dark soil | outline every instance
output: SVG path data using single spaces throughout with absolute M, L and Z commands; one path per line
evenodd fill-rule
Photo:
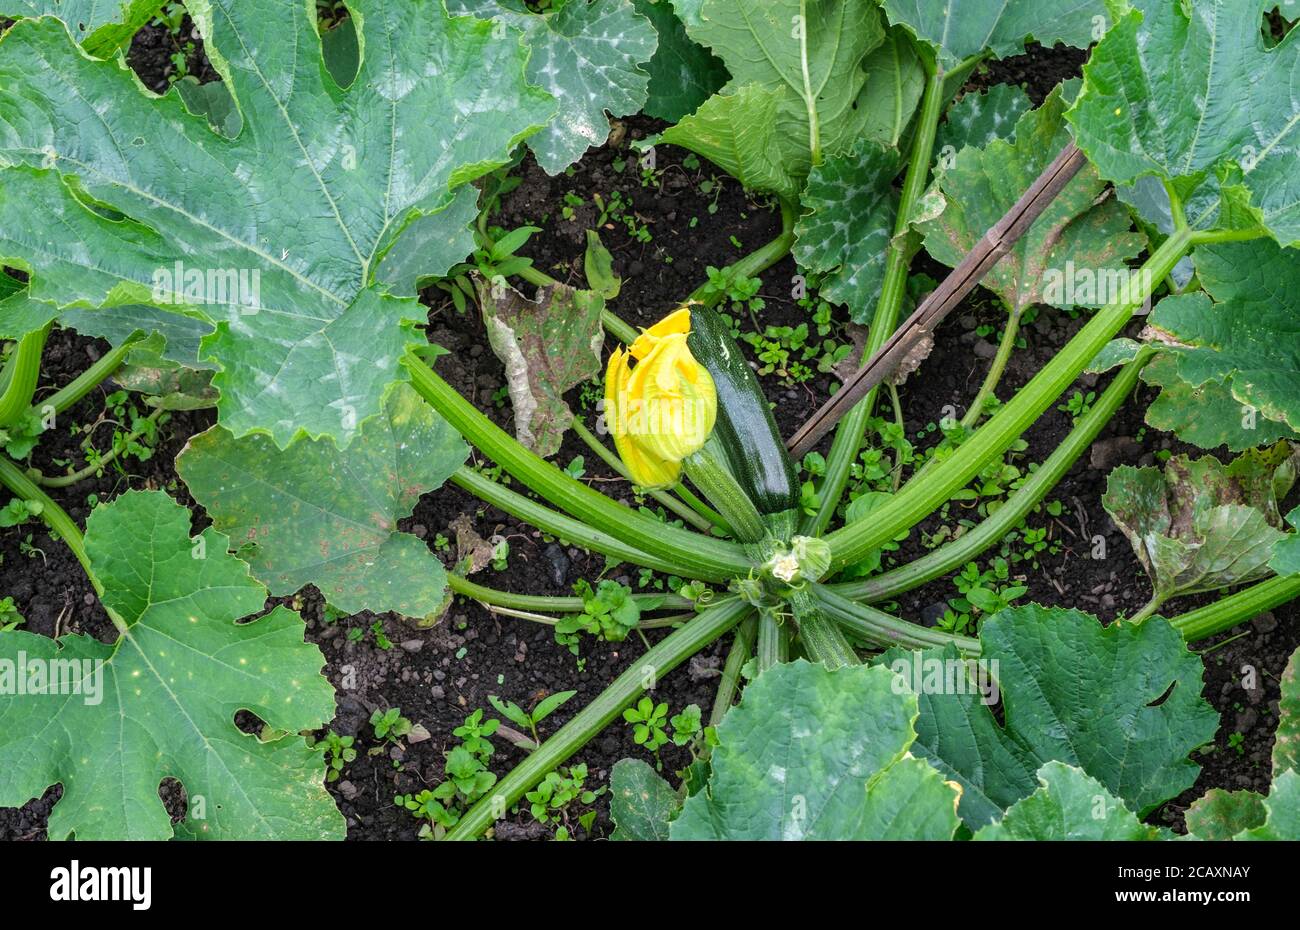
M 438 626 L 422 630 L 395 616 L 362 614 L 329 621 L 320 594 L 309 588 L 290 601 L 307 620 L 308 639 L 321 647 L 339 704 L 332 730 L 355 737 L 359 756 L 331 787 L 353 839 L 414 839 L 419 825 L 392 798 L 438 784 L 454 728 L 493 694 L 527 706 L 549 693 L 575 688 L 579 694 L 541 726 L 545 737 L 644 653 L 638 637 L 616 645 L 583 640 L 584 669 L 546 626 L 489 613 L 475 603 L 456 600 Z M 631 234 L 625 219 L 610 220 L 599 230 L 624 284 L 611 309 L 633 324 L 649 325 L 705 280 L 706 265 L 724 266 L 779 233 L 779 214 L 703 164 L 683 168 L 681 151 L 659 145 L 656 174 L 645 183 L 630 142 L 658 131 L 661 125 L 638 118 L 618 122 L 619 143 L 591 152 L 571 173 L 549 178 L 528 157 L 518 170 L 523 180 L 492 221 L 507 229 L 528 223 L 542 228 L 523 251 L 564 282 L 581 283 L 585 231 L 598 219 L 593 194 L 620 194 L 636 229 L 649 230 L 649 241 Z M 1034 568 L 1016 565 L 1032 601 L 1085 609 L 1106 621 L 1143 605 L 1150 588 L 1127 543 L 1099 504 L 1107 472 L 1117 464 L 1150 464 L 1158 450 L 1184 451 L 1174 438 L 1143 427 L 1140 402 L 1123 407 L 1094 448 L 1052 493 L 1065 511 L 1029 518 L 1061 546 Z M 1224 720 L 1195 788 L 1151 815 L 1155 821 L 1180 826 L 1184 805 L 1211 787 L 1267 789 L 1278 677 L 1300 638 L 1294 604 L 1242 626 L 1242 635 L 1207 655 L 1204 693 Z M 507 570 L 484 569 L 476 581 L 532 594 L 570 594 L 574 581 L 602 577 L 604 558 L 542 539 L 541 534 L 450 486 L 425 496 L 401 528 L 431 541 L 464 513 L 484 539 L 499 534 L 511 543 Z M 104 639 L 113 633 L 79 566 L 64 546 L 35 524 L 0 532 L 0 594 L 13 595 L 32 632 L 50 636 L 77 630 Z M 987 366 L 975 327 L 1000 324 L 1003 312 L 978 291 L 939 329 L 935 352 L 901 389 L 908 433 L 915 438 L 951 404 L 960 411 L 973 395 Z M 445 378 L 507 429 L 512 424 L 508 401 L 497 401 L 504 375 L 476 315 L 458 315 L 441 290 L 428 290 L 430 340 L 452 350 L 437 363 Z M 82 523 L 92 494 L 102 502 L 129 488 L 162 488 L 194 508 L 171 463 L 188 438 L 214 421 L 210 411 L 172 416 L 156 454 L 52 495 Z M 1084 53 L 1036 48 L 973 76 L 969 87 L 1021 81 L 1037 103 L 1062 78 L 1077 75 Z M 1047 310 L 1024 333 L 1029 346 L 1015 354 L 999 394 L 1005 397 L 1031 377 L 1083 322 Z M 677 712 L 691 702 L 710 708 L 726 639 L 662 680 L 654 695 Z M 69 411 L 36 452 L 32 464 L 51 474 L 82 440 L 63 427 L 97 422 L 109 384 Z M 764 381 L 787 436 L 817 408 L 835 382 L 819 373 L 799 386 Z M 150 89 L 166 91 L 176 40 L 159 28 L 145 28 L 131 46 L 129 61 Z M 90 364 L 105 345 L 61 330 L 51 338 L 42 383 L 62 385 Z M 763 275 L 761 324 L 795 325 L 809 318 L 790 295 L 795 266 L 788 258 Z M 576 756 L 590 767 L 589 788 L 605 784 L 614 761 L 627 756 L 650 758 L 616 722 Z M 21 808 L 0 810 L 0 839 L 40 838 L 58 787 Z M 379 746 L 368 722 L 372 711 L 395 706 L 428 733 L 428 739 Z M 1022 468 L 1047 456 L 1071 427 L 1070 416 L 1053 409 L 1026 436 L 1029 447 L 1016 462 Z M 895 607 L 903 617 L 930 622 L 957 590 L 943 579 L 904 596 Z M 583 455 L 587 482 L 630 502 L 630 492 L 572 435 L 555 459 L 562 466 Z M 891 556 L 900 563 L 924 553 L 920 536 L 969 515 L 957 507 L 931 518 Z M 501 839 L 543 839 L 553 834 L 522 813 L 507 817 L 495 830 Z M 524 756 L 499 737 L 492 769 L 502 775 Z M 661 753 L 665 774 L 689 763 L 687 751 L 668 745 Z M 189 73 L 213 78 L 197 37 Z M 1246 692 L 1239 684 L 1243 665 L 1259 669 L 1260 689 Z M 589 835 L 606 836 L 610 829 L 605 796 Z M 638 589 L 640 573 L 621 565 L 607 575 Z M 921 254 L 912 267 L 937 279 L 946 272 Z M 559 213 L 568 191 L 583 199 L 570 220 Z M 1107 558 L 1090 558 L 1093 534 L 1106 536 Z M 175 814 L 184 806 L 174 785 L 161 792 Z M 569 405 L 594 420 L 594 412 L 576 389 Z M 378 622 L 393 647 L 382 650 L 370 628 Z M 1241 753 L 1227 749 L 1233 731 L 1244 736 Z M 1106 380 L 1087 377 L 1077 386 L 1085 392 Z M 577 824 L 578 807 L 568 825 L 575 836 L 588 835 Z

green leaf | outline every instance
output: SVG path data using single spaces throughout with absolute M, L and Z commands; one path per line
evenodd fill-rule
M 1215 401 L 1208 411 L 1200 411 L 1179 437 L 1213 449 L 1216 439 L 1227 439 L 1236 448 L 1300 434 L 1300 254 L 1266 239 L 1199 247 L 1192 256 L 1205 293 L 1172 296 L 1159 303 L 1148 322 L 1175 362 L 1157 369 L 1150 378 L 1175 394 L 1165 402 L 1170 405 L 1197 389 L 1208 393 Z M 1155 416 L 1165 421 L 1161 410 Z
M 860 136 L 865 139 L 900 148 L 924 89 L 926 71 L 911 40 L 902 29 L 889 28 L 879 47 L 870 53 L 863 62 L 866 83 L 857 103 L 858 107 L 863 109 Z
M 824 156 L 847 151 L 869 126 L 884 124 L 880 109 L 892 109 L 894 102 L 890 93 L 877 93 L 875 84 L 868 86 L 864 61 L 884 40 L 884 24 L 874 5 L 851 0 L 771 0 L 756 8 L 747 0 L 703 0 L 698 20 L 682 17 L 691 38 L 713 49 L 733 76 L 721 93 L 728 98 L 750 84 L 775 97 L 775 125 L 752 123 L 770 127 L 781 155 L 779 164 L 790 176 L 802 178 Z M 693 116 L 679 123 L 675 139 L 667 139 L 712 158 L 706 150 L 690 143 L 698 130 Z
M 908 754 L 916 736 L 912 726 L 917 712 L 916 698 L 887 669 L 856 666 L 832 670 L 800 660 L 768 669 L 746 688 L 741 703 L 730 711 L 718 727 L 710 781 L 704 791 L 688 799 L 669 831 L 672 839 L 950 839 L 958 824 L 955 806 L 959 791 L 926 764 Z
M 1280 694 L 1278 709 L 1279 720 L 1272 752 L 1272 762 L 1275 776 L 1283 771 L 1290 770 L 1300 771 L 1300 648 L 1291 656 L 1279 682 Z
M 615 841 L 665 841 L 669 839 L 669 826 L 680 805 L 677 794 L 666 781 L 657 774 L 652 766 L 641 760 L 628 758 L 616 761 L 611 773 L 610 815 L 616 827 L 611 839 Z
M 972 838 L 977 841 L 1022 840 L 1038 841 L 1119 840 L 1123 841 L 1154 840 L 1173 837 L 1158 827 L 1146 825 L 1102 784 L 1077 767 L 1058 762 L 1048 762 L 1037 771 L 1038 788 L 1030 795 L 1011 806 L 1002 819 L 978 830 Z
M 747 190 L 769 192 L 787 199 L 797 198 L 799 185 L 783 163 L 776 117 L 782 96 L 780 92 L 752 84 L 734 88 L 731 92 L 714 95 L 695 112 L 661 134 L 662 141 L 681 146 L 697 153 L 715 164 L 741 183 Z
M 11 339 L 16 340 L 43 327 L 59 316 L 58 308 L 52 304 L 33 300 L 27 288 L 21 288 L 0 298 L 0 339 Z M 7 281 L 15 281 L 6 274 L 0 274 L 0 279 Z
M 139 333 L 151 336 L 150 347 L 162 358 L 191 369 L 213 369 L 214 365 L 200 357 L 202 340 L 213 332 L 213 326 L 204 320 L 175 313 L 144 305 L 127 305 L 112 308 L 111 311 L 67 310 L 60 315 L 60 323 L 71 327 L 83 334 L 104 339 L 117 348 Z
M 1180 374 L 1179 353 L 1163 351 L 1144 366 L 1141 377 L 1145 383 L 1159 387 L 1161 391 L 1148 407 L 1145 416 L 1146 422 L 1155 428 L 1174 433 L 1184 441 L 1206 449 L 1217 448 L 1222 445 L 1235 452 L 1273 443 L 1280 439 L 1296 439 L 1296 432 L 1286 425 L 1260 416 L 1234 397 L 1231 384 L 1225 380 L 1210 379 L 1198 385 L 1191 384 Z M 1196 294 L 1196 298 L 1204 300 L 1204 295 Z
M 352 5 L 363 27 L 364 57 L 352 88 L 339 90 L 324 67 L 311 5 L 257 0 L 215 0 L 193 10 L 209 56 L 238 102 L 245 126 L 235 140 L 219 136 L 176 97 L 147 95 L 129 69 L 85 58 L 55 20 L 19 21 L 0 43 L 0 163 L 7 164 L 0 187 L 0 258 L 33 271 L 32 298 L 89 307 L 147 303 L 200 314 L 218 327 L 202 347 L 219 364 L 220 422 L 235 434 L 268 431 L 282 447 L 301 434 L 351 441 L 360 423 L 378 412 L 386 387 L 402 377 L 398 361 L 415 336 L 405 323 L 426 322 L 418 302 L 393 298 L 374 286 L 377 265 L 412 219 L 445 205 L 452 190 L 506 162 L 515 143 L 550 120 L 554 104 L 542 90 L 527 86 L 523 43 L 494 35 L 492 23 L 446 16 L 440 5 L 358 0 Z M 180 260 L 188 280 L 175 281 L 171 271 Z
M 1002 297 L 1012 312 L 1018 313 L 1034 303 L 1048 303 L 1060 308 L 1103 305 L 1129 284 L 1126 260 L 1136 257 L 1144 245 L 1143 237 L 1132 232 L 1128 211 L 1107 193 L 1107 185 L 1090 166 L 1085 165 L 1011 249 L 983 278 L 982 285 Z M 1040 108 L 1024 114 L 1016 125 L 1013 142 L 996 138 L 983 149 L 965 148 L 935 182 L 943 200 L 941 213 L 917 226 L 924 236 L 924 246 L 933 257 L 953 268 L 1034 182 L 1070 139 L 1064 119 L 1066 90 L 1063 84 L 1055 89 Z
M 882 4 L 891 23 L 905 25 L 920 38 L 941 49 L 941 56 L 952 63 L 990 49 L 998 58 L 1023 53 L 1026 39 L 1031 37 L 1048 47 L 1060 42 L 1083 49 L 1100 36 L 1093 31 L 1104 26 L 1106 9 L 1104 0 L 999 0 L 996 10 L 984 0 L 948 0 L 940 4 L 929 0 L 883 0 Z
M 1287 770 L 1276 777 L 1267 796 L 1261 802 L 1266 814 L 1263 824 L 1238 835 L 1235 839 L 1254 840 L 1291 841 L 1300 840 L 1300 771 Z
M 1202 840 L 1230 840 L 1243 831 L 1262 826 L 1267 816 L 1262 795 L 1252 791 L 1228 791 L 1221 789 L 1212 789 L 1187 808 L 1185 820 L 1189 835 Z
M 341 839 L 345 825 L 326 790 L 319 752 L 309 748 L 297 732 L 322 728 L 334 715 L 333 691 L 320 672 L 325 660 L 316 646 L 304 642 L 304 623 L 283 606 L 248 624 L 235 621 L 264 609 L 266 590 L 249 577 L 247 566 L 227 553 L 227 539 L 212 528 L 192 540 L 189 513 L 161 492 L 129 492 L 90 513 L 85 540 L 93 574 L 103 586 L 102 602 L 125 630 L 112 645 L 78 633 L 55 640 L 22 632 L 0 633 L 0 676 L 26 662 L 27 671 L 59 661 L 64 688 L 16 696 L 12 687 L 0 688 L 0 806 L 21 805 L 57 782 L 64 792 L 50 814 L 49 835 L 61 839 L 167 839 L 174 831 L 158 792 L 163 778 L 175 777 L 185 789 L 189 813 L 177 832 L 195 839 Z M 273 730 L 294 734 L 265 742 L 236 728 L 233 715 L 239 708 L 253 712 Z
M 486 0 L 447 0 L 449 12 L 497 19 L 522 32 L 532 53 L 528 63 L 528 79 L 554 96 L 560 109 L 554 122 L 528 141 L 542 169 L 553 175 L 579 160 L 589 147 L 603 145 L 610 132 L 606 111 L 616 117 L 637 113 L 646 102 L 649 74 L 639 66 L 653 58 L 659 38 L 648 20 L 636 12 L 629 0 L 597 0 L 566 3 L 556 12 L 541 14 L 528 13 L 515 3 Z
M 871 318 L 881 286 L 899 199 L 891 183 L 902 165 L 899 150 L 863 139 L 851 152 L 830 158 L 812 169 L 800 202 L 807 212 L 796 222 L 794 254 L 801 268 L 822 276 L 819 294 L 829 301 L 848 306 L 854 322 L 865 323 Z
M 1078 611 L 1030 606 L 1010 608 L 986 620 L 981 629 L 981 664 L 972 670 L 953 648 L 915 652 L 893 649 L 879 658 L 920 692 L 917 745 L 912 750 L 962 786 L 960 815 L 973 830 L 998 818 L 1003 810 L 1036 790 L 1036 774 L 1044 762 L 1058 761 L 1077 766 L 1140 814 L 1191 787 L 1200 769 L 1187 755 L 1215 737 L 1218 716 L 1201 696 L 1202 664 L 1165 620 L 1156 617 L 1140 625 L 1114 624 L 1103 628 L 1093 616 Z M 998 721 L 985 702 L 984 694 L 1002 701 L 1004 723 Z M 1080 683 L 1086 683 L 1086 697 L 1080 697 Z
M 1084 71 L 1085 87 L 1070 115 L 1078 145 L 1106 179 L 1126 185 L 1147 174 L 1171 182 L 1187 200 L 1205 178 L 1221 176 L 1248 194 L 1254 219 L 1284 245 L 1300 243 L 1300 209 L 1294 157 L 1300 131 L 1300 36 L 1294 30 L 1274 48 L 1266 48 L 1261 32 L 1261 18 L 1273 0 L 1132 0 L 1133 9 L 1118 20 L 1092 52 Z M 1240 219 L 1220 217 L 1234 225 Z
M 1017 122 L 1033 107 L 1027 94 L 1019 85 L 997 84 L 982 92 L 976 91 L 966 94 L 949 108 L 945 121 L 939 126 L 936 136 L 935 150 L 942 160 L 946 149 L 949 156 L 954 156 L 968 146 L 984 150 L 998 139 L 1010 143 L 1014 142 Z
M 162 5 L 160 0 L 0 0 L 0 15 L 14 18 L 50 16 L 62 19 L 72 36 L 91 54 L 101 58 L 108 57 L 117 50 L 129 44 L 135 33 L 152 19 Z
M 1280 576 L 1287 576 L 1300 574 L 1300 507 L 1296 507 L 1286 518 L 1291 527 L 1297 531 L 1285 536 L 1275 544 L 1273 555 L 1269 563 L 1270 568 Z
M 258 578 L 277 596 L 293 593 L 314 583 L 330 603 L 349 613 L 391 611 L 420 619 L 441 609 L 446 579 L 442 564 L 422 540 L 396 529 L 399 520 L 409 515 L 422 493 L 439 487 L 467 457 L 467 447 L 450 426 L 408 386 L 399 385 L 386 401 L 385 414 L 364 423 L 359 441 L 340 451 L 330 440 L 301 441 L 286 451 L 278 449 L 268 436 L 256 435 L 236 439 L 219 426 L 193 437 L 177 460 L 177 471 L 218 528 L 234 541 Z
M 173 84 L 190 114 L 206 117 L 213 131 L 232 139 L 239 135 L 243 125 L 243 118 L 225 82 L 217 81 L 201 83 L 190 74 Z
M 600 374 L 602 331 L 600 319 L 605 299 L 597 293 L 556 285 L 539 288 L 537 300 L 530 300 L 503 282 L 489 282 L 480 278 L 475 280 L 489 343 L 503 363 L 514 413 L 515 436 L 523 445 L 545 458 L 557 452 L 574 416 L 562 397 L 569 389 Z
M 648 95 L 642 111 L 645 115 L 675 123 L 696 110 L 701 104 L 726 83 L 729 75 L 721 60 L 706 49 L 692 41 L 668 0 L 634 0 L 636 11 L 651 21 L 658 35 L 658 44 L 654 55 L 644 67 L 649 76 Z
M 1111 471 L 1102 504 L 1129 541 L 1151 580 L 1156 596 L 1163 599 L 1254 581 L 1268 574 L 1268 562 L 1274 546 L 1282 537 L 1273 475 L 1290 451 L 1282 444 L 1264 453 L 1252 449 L 1225 466 L 1212 455 L 1193 460 L 1183 455 L 1172 457 L 1163 468 L 1120 466 Z
M 606 300 L 613 300 L 621 290 L 621 278 L 613 269 L 613 261 L 611 253 L 605 248 L 596 230 L 587 229 L 586 234 L 586 248 L 584 256 L 584 274 L 587 281 L 588 289 L 597 293 Z
M 473 226 L 478 214 L 478 192 L 472 185 L 465 185 L 457 190 L 445 206 L 439 205 L 429 213 L 422 213 L 414 217 L 379 263 L 376 273 L 377 280 L 387 285 L 388 292 L 398 297 L 416 297 L 419 289 L 430 279 L 444 276 L 454 266 L 475 250 Z

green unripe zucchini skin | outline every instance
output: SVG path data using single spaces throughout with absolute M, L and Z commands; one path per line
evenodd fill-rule
M 694 358 L 709 371 L 717 391 L 717 414 L 713 433 L 725 454 L 729 468 L 763 516 L 783 515 L 788 511 L 797 511 L 800 495 L 796 474 L 758 381 L 731 335 L 725 320 L 714 310 L 695 303 L 691 309 L 691 329 L 688 345 Z

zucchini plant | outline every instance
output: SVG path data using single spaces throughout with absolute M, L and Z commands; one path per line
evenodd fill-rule
M 534 619 L 584 612 L 585 600 L 493 589 L 452 570 L 400 522 L 446 482 L 568 544 L 693 583 L 621 605 L 636 629 L 673 628 L 459 815 L 440 814 L 438 834 L 475 840 L 672 670 L 734 630 L 711 716 L 719 739 L 684 805 L 647 765 L 617 768 L 612 791 L 620 834 L 678 838 L 1040 836 L 1043 823 L 1077 818 L 1079 798 L 1102 793 L 1113 805 L 1087 836 L 1157 838 L 1139 818 L 1195 782 L 1193 751 L 1213 738 L 1218 719 L 1199 693 L 1203 667 L 1188 646 L 1300 595 L 1296 510 L 1285 513 L 1300 426 L 1294 285 L 1300 286 L 1298 34 L 1266 34 L 1264 0 L 1001 0 L 985 4 L 879 0 L 650 0 L 568 0 L 540 13 L 519 0 L 346 1 L 346 23 L 322 34 L 311 2 L 192 0 L 188 7 L 221 85 L 157 97 L 144 91 L 117 55 L 136 22 L 74 24 L 63 4 L 0 3 L 17 21 L 0 38 L 0 334 L 14 342 L 0 384 L 0 429 L 34 437 L 104 380 L 130 372 L 156 405 L 215 406 L 217 424 L 190 439 L 175 468 L 212 527 L 193 537 L 185 508 L 160 491 L 130 493 L 95 508 L 83 531 L 53 499 L 25 453 L 0 457 L 0 482 L 72 548 L 116 628 L 116 642 L 0 631 L 0 673 L 76 661 L 102 701 L 52 701 L 0 687 L 0 805 L 19 805 L 62 783 L 49 828 L 55 837 L 334 837 L 344 831 L 304 732 L 326 727 L 333 708 L 321 657 L 288 607 L 239 623 L 310 583 L 339 611 L 388 611 L 433 624 L 454 594 Z M 894 382 L 869 392 L 838 424 L 809 504 L 761 386 L 721 307 L 726 291 L 706 282 L 657 324 L 638 332 L 610 308 L 620 288 L 597 234 L 588 236 L 587 287 L 560 280 L 519 254 L 531 231 L 495 234 L 490 210 L 523 150 L 554 175 L 610 136 L 612 119 L 645 111 L 672 122 L 646 145 L 675 145 L 709 161 L 781 215 L 782 232 L 717 275 L 749 280 L 791 254 L 822 296 L 868 328 L 863 361 L 885 346 L 904 313 L 915 252 L 955 267 L 1067 144 L 1088 162 L 983 279 L 1009 315 L 986 378 L 941 449 L 867 508 L 845 500 L 878 404 L 904 419 Z M 983 555 L 1041 504 L 1142 382 L 1161 388 L 1147 421 L 1210 453 L 1226 445 L 1239 459 L 1177 456 L 1160 469 L 1117 469 L 1105 502 L 1153 578 L 1149 607 L 1109 627 L 1070 607 L 1006 607 L 966 637 L 878 607 Z M 973 528 L 909 563 L 881 571 L 880 554 L 987 473 L 1086 370 L 1115 373 L 1053 452 Z M 418 291 L 432 282 L 479 312 L 505 370 L 515 417 L 513 437 L 440 375 Z M 982 64 L 1023 51 L 1029 39 L 1091 49 L 1081 80 L 1064 82 L 1037 108 L 1005 89 L 956 97 Z M 998 395 L 1025 313 L 1041 304 L 1087 313 L 1075 336 L 1014 395 Z M 674 516 L 674 523 L 612 499 L 548 460 L 568 430 Z M 56 325 L 107 338 L 115 348 L 69 385 L 37 399 L 43 346 Z M 611 451 L 565 404 L 564 393 L 603 374 Z M 1287 836 L 1282 802 L 1218 800 L 1249 831 Z M 777 764 L 806 784 L 804 812 L 788 810 L 764 774 Z M 156 792 L 165 776 L 184 784 L 189 811 L 174 829 Z M 1182 615 L 1166 610 L 1174 598 L 1241 586 Z M 619 811 L 620 796 L 662 800 L 661 817 Z M 1069 266 L 1094 276 L 1086 291 L 1051 277 Z M 473 449 L 524 490 L 467 463 Z M 257 736 L 234 725 L 235 709 L 261 718 Z M 946 689 L 926 685 L 928 668 L 955 670 Z M 1145 331 L 1125 336 L 1134 318 L 1158 300 Z M 1003 693 L 1004 720 L 989 711 L 987 686 Z M 1274 782 L 1280 798 L 1296 791 L 1290 768 Z M 734 708 L 746 666 L 757 675 Z

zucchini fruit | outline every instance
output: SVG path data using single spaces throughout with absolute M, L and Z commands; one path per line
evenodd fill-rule
M 692 304 L 688 345 L 694 358 L 708 370 L 713 379 L 717 395 L 717 415 L 713 433 L 726 458 L 727 465 L 777 538 L 788 540 L 793 530 L 800 500 L 800 490 L 795 470 L 758 381 L 740 349 L 732 338 L 726 321 L 715 311 L 701 304 Z

